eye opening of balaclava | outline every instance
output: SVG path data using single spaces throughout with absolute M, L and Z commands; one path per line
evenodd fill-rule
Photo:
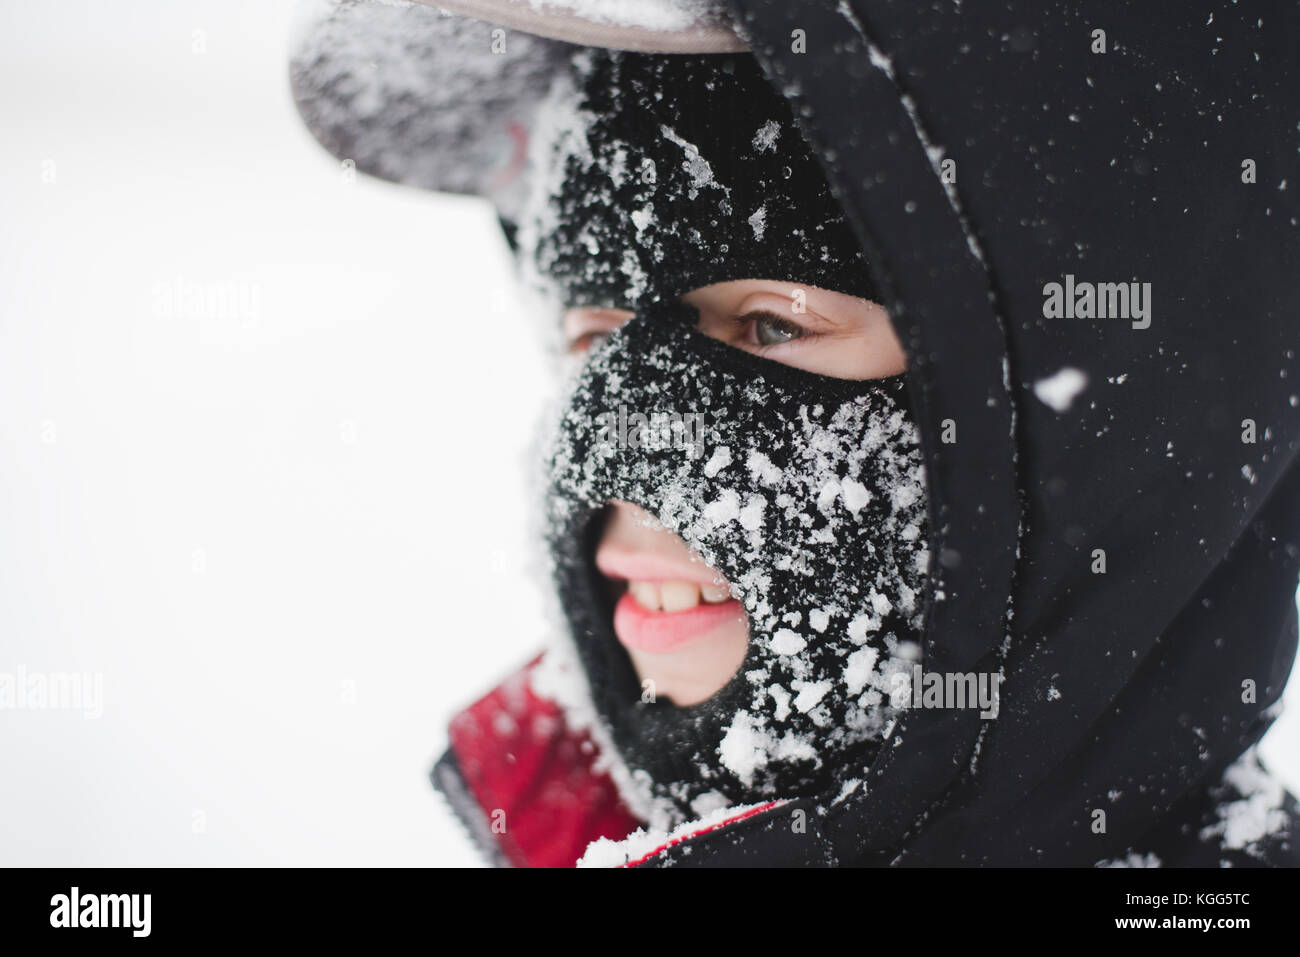
M 671 823 L 727 805 L 824 792 L 861 774 L 898 713 L 895 703 L 919 647 L 928 561 L 924 469 L 902 375 L 858 382 L 819 375 L 734 348 L 697 331 L 698 314 L 677 297 L 690 289 L 736 278 L 776 279 L 873 298 L 866 260 L 782 99 L 769 88 L 751 57 L 661 57 L 588 51 L 575 58 L 571 84 L 534 135 L 536 188 L 516 233 L 523 274 L 562 305 L 614 306 L 636 313 L 585 359 L 554 430 L 548 472 L 547 533 L 557 588 L 596 711 L 638 791 L 636 803 Z M 613 634 L 611 595 L 593 560 L 609 501 L 628 501 L 645 509 L 730 582 L 749 619 L 750 640 L 744 663 L 719 693 L 693 706 L 646 700 L 631 661 Z M 623 407 L 650 415 L 699 415 L 706 424 L 702 443 L 647 442 L 625 448 L 600 435 L 600 415 Z

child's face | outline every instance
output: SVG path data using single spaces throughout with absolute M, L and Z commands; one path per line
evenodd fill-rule
M 693 554 L 684 541 L 632 503 L 614 501 L 598 547 L 595 562 L 618 597 L 613 627 L 642 681 L 653 680 L 655 692 L 680 706 L 702 702 L 724 687 L 746 657 L 749 629 L 742 605 L 731 597 L 727 581 Z M 906 369 L 905 355 L 884 308 L 867 300 L 793 283 L 762 280 L 736 280 L 699 288 L 681 297 L 700 311 L 699 331 L 731 346 L 802 370 L 850 380 L 865 380 L 900 374 Z M 623 310 L 576 307 L 565 312 L 564 327 L 570 353 L 579 354 L 634 315 Z

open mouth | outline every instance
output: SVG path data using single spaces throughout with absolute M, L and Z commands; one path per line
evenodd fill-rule
M 747 620 L 743 607 L 732 595 L 730 585 L 716 572 L 691 558 L 681 542 L 681 553 L 665 554 L 662 550 L 646 551 L 606 539 L 597 549 L 596 564 L 614 599 L 613 629 L 620 643 L 631 650 L 653 654 L 665 654 L 706 639 Z

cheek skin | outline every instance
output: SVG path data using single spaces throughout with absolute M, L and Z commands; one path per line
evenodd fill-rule
M 575 307 L 565 311 L 562 317 L 562 329 L 571 352 L 577 351 L 576 344 L 593 335 L 607 334 L 632 318 L 633 314 L 624 310 L 592 307 Z
M 788 363 L 809 371 L 844 379 L 865 380 L 901 374 L 907 370 L 906 356 L 885 311 L 871 303 L 871 308 L 879 313 L 854 332 L 831 334 L 808 342 L 796 357 L 793 350 Z M 774 352 L 770 358 L 780 358 Z M 792 346 L 800 345 L 797 340 Z

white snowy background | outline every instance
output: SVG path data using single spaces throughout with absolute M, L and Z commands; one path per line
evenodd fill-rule
M 100 673 L 105 707 L 98 720 L 74 711 L 0 710 L 0 865 L 412 865 L 480 863 L 427 782 L 450 716 L 540 646 L 545 631 L 543 598 L 531 580 L 526 456 L 548 372 L 536 328 L 512 293 L 505 246 L 487 205 L 347 177 L 302 128 L 288 94 L 286 52 L 294 5 L 283 0 L 65 0 L 0 8 L 0 671 Z M 1300 791 L 1300 688 L 1291 687 L 1292 708 L 1266 740 L 1263 757 Z M 202 310 L 163 294 L 190 288 L 234 291 L 240 310 Z

